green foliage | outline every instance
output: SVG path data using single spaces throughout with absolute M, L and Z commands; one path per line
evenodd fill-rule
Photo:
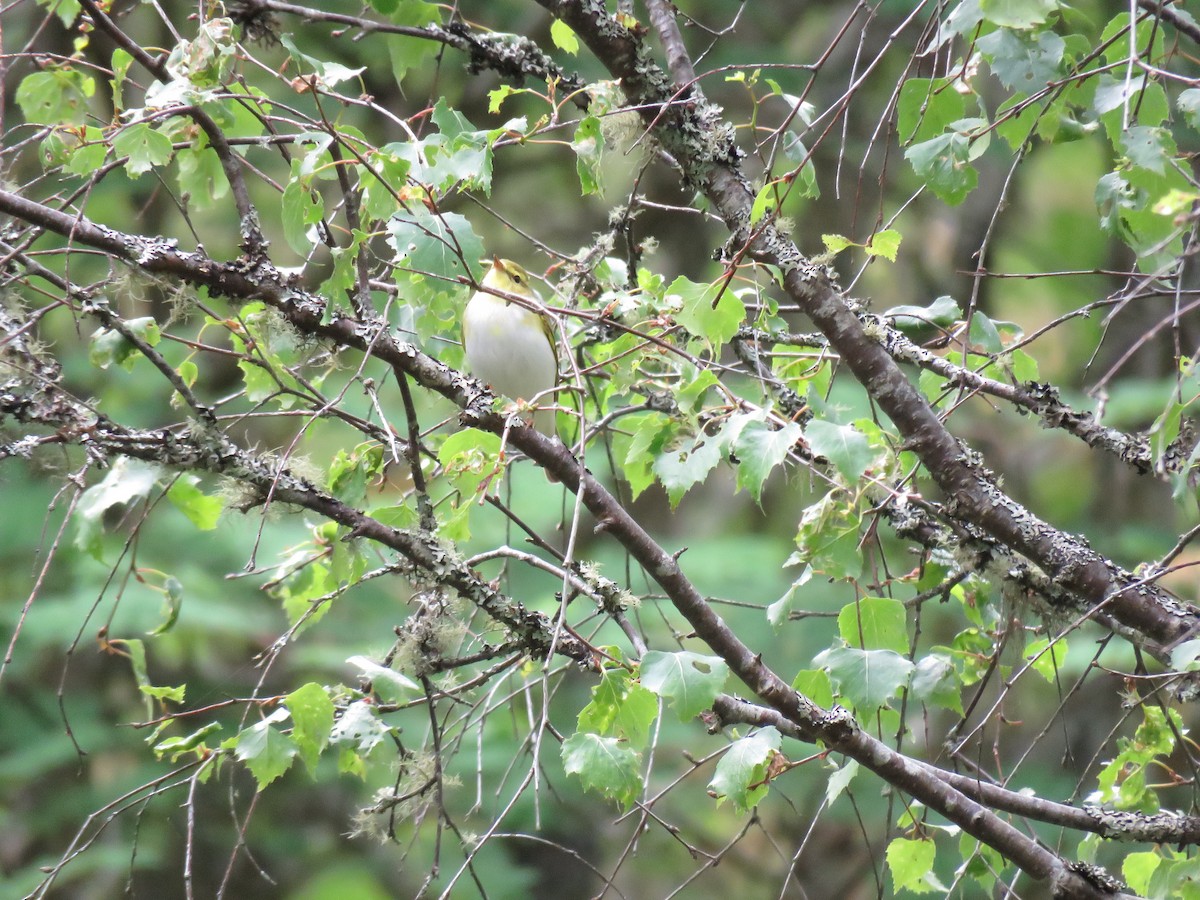
M 16 91 L 15 98 L 25 119 L 30 123 L 55 126 L 76 126 L 84 124 L 88 110 L 88 100 L 95 92 L 95 81 L 81 70 L 70 67 L 53 65 L 25 77 Z
M 835 647 L 818 654 L 813 661 L 826 668 L 839 696 L 845 699 L 859 712 L 869 714 L 888 704 L 907 684 L 915 668 L 912 662 L 892 650 L 864 650 L 851 647 Z
M 565 741 L 562 746 L 562 758 L 566 774 L 579 776 L 583 788 L 616 800 L 623 807 L 628 808 L 633 802 L 641 787 L 641 778 L 638 770 L 639 756 L 632 748 L 617 738 L 580 731 Z
M 291 738 L 298 753 L 314 776 L 319 757 L 329 741 L 334 721 L 335 707 L 326 690 L 319 685 L 311 682 L 288 694 L 285 704 L 293 722 Z
M 266 718 L 241 732 L 233 742 L 236 758 L 245 764 L 254 777 L 260 791 L 285 773 L 300 750 L 292 739 L 271 725 L 288 719 L 288 710 L 277 710 Z
M 717 798 L 718 804 L 726 799 L 730 800 L 739 811 L 749 811 L 759 804 L 768 792 L 768 775 L 771 761 L 779 751 L 782 737 L 774 727 L 767 727 L 756 731 L 753 735 L 735 740 L 718 762 L 714 775 L 708 786 L 710 793 Z
M 892 599 L 877 597 L 866 597 L 844 607 L 838 617 L 839 636 L 850 646 L 870 650 L 892 650 L 901 654 L 908 653 L 909 643 L 906 627 L 906 613 L 903 603 Z
M 1084 532 L 1110 571 L 1142 560 L 1139 577 L 1189 596 L 1197 506 L 1196 375 L 1190 324 L 1200 100 L 1188 13 L 1047 0 L 967 0 L 922 10 L 887 2 L 850 28 L 818 4 L 786 45 L 765 7 L 693 3 L 684 33 L 698 76 L 665 107 L 628 108 L 638 85 L 598 68 L 591 36 L 531 5 L 372 0 L 364 21 L 197 17 L 150 29 L 130 15 L 126 48 L 71 0 L 39 0 L 43 24 L 12 23 L 14 127 L 4 155 L 7 189 L 77 223 L 70 233 L 8 215 L 2 380 L 6 515 L 0 526 L 6 657 L 0 685 L 15 690 L 0 738 L 0 815 L 23 891 L 102 891 L 195 867 L 196 893 L 253 894 L 239 868 L 247 855 L 290 897 L 469 893 L 473 877 L 491 894 L 590 893 L 515 847 L 536 837 L 630 896 L 670 895 L 694 873 L 661 848 L 711 854 L 701 892 L 779 895 L 783 867 L 716 847 L 752 819 L 787 859 L 794 834 L 858 835 L 877 857 L 851 888 L 864 894 L 1016 891 L 1017 870 L 997 848 L 955 832 L 877 770 L 769 728 L 710 713 L 723 692 L 769 707 L 731 672 L 765 665 L 820 708 L 849 707 L 863 733 L 937 767 L 942 743 L 1003 788 L 1145 812 L 1190 805 L 1185 712 L 1132 691 L 1200 667 L 1200 640 L 1139 648 L 1078 618 L 1097 598 L 1063 597 L 1028 545 L 1006 545 L 919 451 L 940 420 L 1003 516 L 1025 503 L 1057 534 Z M 464 374 L 460 311 L 494 253 L 527 266 L 552 318 L 561 356 L 560 446 L 582 456 L 585 503 L 531 469 L 529 443 L 460 412 L 477 387 Z M 1191 850 L 1105 848 L 1104 861 L 1146 897 L 1189 896 L 1198 877 Z M 746 653 L 721 645 L 669 602 L 675 569 L 631 560 L 638 540 L 677 550 L 678 573 Z M 1075 707 L 1080 679 L 1099 670 L 1132 674 L 1113 706 Z M 858 327 L 894 357 L 900 376 L 839 351 L 835 329 Z M 618 11 L 605 25 L 626 29 L 648 78 L 662 47 L 655 25 Z M 887 376 L 915 383 L 931 407 L 889 420 Z M 1145 434 L 1150 472 L 1129 490 L 1114 476 Z M 764 263 L 752 234 L 826 255 Z M 79 402 L 79 422 L 37 419 L 38 403 Z M 1067 860 L 1095 849 L 1067 828 L 1052 845 Z M 847 32 L 873 50 L 844 72 Z M 713 198 L 752 185 L 733 216 Z M 810 897 L 848 888 L 805 873 Z M 206 872 L 214 846 L 239 848 L 237 858 Z M 99 235 L 144 237 L 115 254 Z M 42 370 L 20 355 L 26 342 L 54 364 Z M 798 300 L 846 305 L 832 320 Z M 123 450 L 93 439 L 119 425 Z M 104 820 L 107 847 L 79 828 Z M 189 828 L 161 828 L 184 805 Z M 179 274 L 193 257 L 212 278 Z M 593 484 L 624 508 L 608 515 Z M 309 776 L 284 778 L 298 756 Z
M 888 846 L 886 852 L 887 863 L 896 890 L 920 894 L 937 892 L 945 893 L 947 888 L 939 882 L 933 872 L 936 850 L 933 839 L 916 839 L 896 838 Z
M 669 701 L 681 721 L 689 720 L 710 706 L 716 696 L 723 688 L 728 675 L 728 665 L 718 657 L 703 655 L 688 651 L 672 652 L 649 651 L 643 657 L 640 667 L 640 680 L 643 687 Z
M 666 291 L 664 300 L 669 307 L 677 310 L 676 318 L 688 331 L 712 345 L 717 346 L 724 344 L 734 335 L 745 317 L 745 306 L 737 296 L 728 290 L 728 286 L 722 282 L 711 284 L 697 284 L 682 276 L 673 281 Z
M 135 363 L 140 354 L 138 347 L 119 331 L 102 328 L 93 333 L 91 341 L 90 362 L 96 367 L 105 369 L 114 363 L 131 372 Z M 152 317 L 140 317 L 124 323 L 129 332 L 150 347 L 156 346 L 161 338 L 160 328 Z
M 624 665 L 616 664 L 605 668 L 599 681 L 592 689 L 592 700 L 578 713 L 578 731 L 614 737 L 627 742 L 632 749 L 641 750 L 646 746 L 652 726 L 658 716 L 658 702 L 655 692 L 634 680 L 632 672 Z M 609 648 L 611 653 L 617 648 Z

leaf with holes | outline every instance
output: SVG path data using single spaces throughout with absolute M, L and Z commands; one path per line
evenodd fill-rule
M 720 658 L 687 651 L 670 652 L 650 651 L 643 658 L 640 668 L 640 681 L 643 686 L 669 701 L 681 721 L 687 721 L 710 707 L 714 699 L 723 688 L 728 675 L 728 667 Z

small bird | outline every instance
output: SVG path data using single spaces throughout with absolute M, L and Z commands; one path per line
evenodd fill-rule
M 462 320 L 463 338 L 467 362 L 473 374 L 503 395 L 519 401 L 534 400 L 541 407 L 552 406 L 556 400 L 548 392 L 558 384 L 558 361 L 556 344 L 549 319 L 545 315 L 514 300 L 492 293 L 487 289 L 529 300 L 532 307 L 540 306 L 540 296 L 532 289 L 527 272 L 518 263 L 493 257 L 493 263 L 481 281 L 483 289 L 475 292 L 468 302 Z M 548 437 L 556 435 L 554 409 L 540 408 L 533 416 L 533 426 Z

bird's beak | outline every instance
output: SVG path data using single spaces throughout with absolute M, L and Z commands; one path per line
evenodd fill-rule
M 492 265 L 493 269 L 498 271 L 503 269 L 503 267 L 500 259 L 497 255 L 493 255 L 492 260 Z

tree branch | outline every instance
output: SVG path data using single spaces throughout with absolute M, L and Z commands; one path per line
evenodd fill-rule
M 1170 648 L 1200 630 L 1200 611 L 1117 567 L 1076 538 L 1051 527 L 1004 493 L 976 455 L 962 447 L 895 362 L 875 332 L 869 333 L 838 291 L 831 272 L 805 258 L 792 240 L 767 221 L 750 228 L 753 195 L 740 168 L 732 128 L 694 85 L 673 86 L 650 57 L 640 39 L 593 4 L 575 0 L 539 0 L 540 4 L 570 25 L 615 77 L 620 79 L 631 104 L 638 108 L 646 126 L 679 167 L 685 185 L 703 191 L 733 235 L 727 248 L 731 257 L 744 253 L 757 262 L 779 268 L 785 290 L 821 331 L 861 385 L 903 435 L 906 448 L 916 453 L 946 496 L 948 512 L 976 525 L 1040 567 L 1055 581 L 1093 607 L 1151 639 L 1159 647 Z M 676 102 L 686 89 L 688 102 Z

